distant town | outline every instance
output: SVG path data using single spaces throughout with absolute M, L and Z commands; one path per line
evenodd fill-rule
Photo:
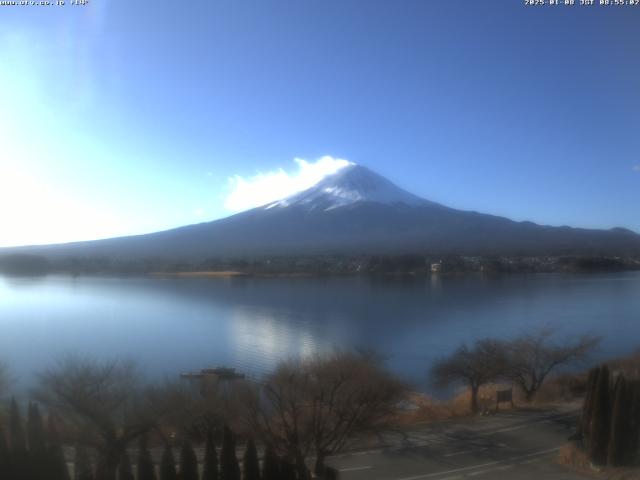
M 0 257 L 0 273 L 19 275 L 40 275 L 52 273 L 79 275 L 110 274 L 121 274 L 210 276 L 255 275 L 259 276 L 280 275 L 302 275 L 306 276 L 325 275 L 446 275 L 476 273 L 496 274 L 515 273 L 588 272 L 604 272 L 640 270 L 640 256 L 593 256 L 575 255 L 553 256 L 482 256 L 401 254 L 397 255 L 289 255 L 228 258 L 211 258 L 204 260 L 175 260 L 156 258 L 146 258 L 135 260 L 118 260 L 105 257 L 70 257 L 51 259 L 41 256 L 26 254 L 10 254 Z

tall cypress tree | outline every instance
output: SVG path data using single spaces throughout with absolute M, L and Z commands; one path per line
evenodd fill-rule
M 285 458 L 281 458 L 279 462 L 280 464 L 280 473 L 278 478 L 281 480 L 297 480 L 296 468 L 292 462 Z
M 640 380 L 635 380 L 628 383 L 629 397 L 631 403 L 630 424 L 629 455 L 628 464 L 635 464 L 639 452 L 640 440 Z
M 69 480 L 70 477 L 62 445 L 55 422 L 54 416 L 50 413 L 49 415 L 47 427 L 47 462 L 49 470 L 49 475 L 48 480 Z
M 273 450 L 270 446 L 267 446 L 264 453 L 262 473 L 262 480 L 279 480 L 280 476 L 279 462 Z
M 226 426 L 224 426 L 223 441 L 221 452 L 220 471 L 220 480 L 240 480 L 240 470 L 236 454 L 235 439 L 230 429 Z
M 180 480 L 199 480 L 198 469 L 198 460 L 194 450 L 190 442 L 185 439 L 182 445 L 180 455 Z
M 206 438 L 202 480 L 219 480 L 219 475 L 218 460 L 215 445 L 212 434 L 208 431 Z
M 11 456 L 8 443 L 7 443 L 5 435 L 1 425 L 0 426 L 0 479 L 6 479 L 13 480 L 13 476 L 11 468 Z
M 93 470 L 90 459 L 87 452 L 82 445 L 77 444 L 75 448 L 74 469 L 74 480 L 93 480 L 94 478 Z
M 131 463 L 128 453 L 125 449 L 121 457 L 118 467 L 118 480 L 135 480 Z
M 175 460 L 172 449 L 168 443 L 166 445 L 161 458 L 160 471 L 160 480 L 177 480 L 178 478 L 176 469 Z
M 597 465 L 605 465 L 607 460 L 608 446 L 610 430 L 611 412 L 611 400 L 609 371 L 607 365 L 602 365 L 598 378 L 593 407 L 589 446 L 588 453 L 592 462 Z
M 139 445 L 137 461 L 137 480 L 156 480 L 156 477 L 154 465 L 151 455 L 148 448 L 148 439 L 146 435 L 143 435 L 139 441 Z
M 22 454 L 26 452 L 26 441 L 23 424 L 19 408 L 15 398 L 12 398 L 10 410 L 10 427 L 11 449 L 12 453 Z
M 256 447 L 253 439 L 249 439 L 247 443 L 243 459 L 243 480 L 260 480 L 260 475 L 259 462 Z
M 10 437 L 12 472 L 15 480 L 30 480 L 31 474 L 31 465 L 28 458 L 28 454 L 26 446 L 26 439 L 23 422 L 18 404 L 14 397 L 12 399 L 10 409 Z
M 50 475 L 49 469 L 44 427 L 38 406 L 34 403 L 30 402 L 28 406 L 26 435 L 28 447 L 29 471 L 29 478 L 35 480 L 47 480 Z
M 626 451 L 628 447 L 628 436 L 627 427 L 629 424 L 629 412 L 630 402 L 628 401 L 626 383 L 625 379 L 623 375 L 619 375 L 616 381 L 613 394 L 613 401 L 609 441 L 607 459 L 607 464 L 615 466 L 622 466 L 627 456 Z
M 42 419 L 38 405 L 34 403 L 30 403 L 28 408 L 27 427 L 27 436 L 29 451 L 32 454 L 44 455 L 46 448 L 46 444 L 44 428 Z
M 584 444 L 588 444 L 589 439 L 595 393 L 597 385 L 597 381 L 600 370 L 599 366 L 594 368 L 590 369 L 586 385 L 586 396 L 583 405 L 581 422 L 580 423 L 580 436 Z

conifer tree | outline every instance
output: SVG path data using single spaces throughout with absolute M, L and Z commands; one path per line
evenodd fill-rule
M 597 465 L 605 465 L 607 460 L 608 446 L 610 430 L 611 417 L 610 380 L 608 367 L 604 364 L 600 370 L 598 377 L 593 406 L 589 446 L 588 453 L 592 462 Z
M 144 435 L 140 438 L 137 462 L 137 480 L 156 480 L 156 477 L 154 465 L 151 455 L 148 448 L 148 439 L 146 435 Z
M 618 466 L 623 465 L 626 455 L 626 448 L 628 448 L 628 439 L 629 412 L 630 402 L 628 402 L 627 393 L 626 382 L 623 375 L 618 375 L 613 392 L 613 401 L 611 419 L 610 434 L 608 448 L 607 465 Z
M 236 454 L 235 440 L 233 434 L 229 428 L 224 426 L 223 441 L 221 452 L 220 467 L 220 480 L 240 480 L 240 470 Z
M 10 428 L 11 450 L 13 454 L 22 454 L 26 452 L 26 440 L 22 420 L 19 408 L 15 398 L 12 398 L 10 410 Z
M 135 480 L 131 464 L 130 458 L 127 451 L 125 450 L 122 455 L 118 467 L 118 480 Z
M 202 480 L 218 480 L 219 478 L 218 460 L 214 442 L 213 437 L 209 431 L 206 437 L 205 446 L 205 450 L 203 466 L 203 471 Z
M 631 403 L 629 422 L 630 426 L 629 453 L 628 464 L 635 464 L 639 453 L 640 439 L 640 380 L 635 380 L 628 383 L 629 395 L 629 399 Z
M 70 477 L 63 449 L 53 415 L 49 414 L 47 429 L 47 464 L 50 472 L 47 480 L 69 480 Z
M 292 462 L 285 458 L 281 458 L 279 462 L 280 464 L 280 473 L 279 480 L 297 480 L 296 470 Z
M 264 453 L 262 473 L 262 480 L 279 480 L 280 476 L 279 466 L 279 462 L 273 450 L 270 446 L 267 446 Z
M 13 480 L 13 475 L 11 469 L 11 457 L 8 442 L 7 444 L 5 434 L 0 424 L 0 478 Z
M 581 422 L 580 423 L 580 435 L 584 444 L 588 444 L 590 432 L 594 399 L 598 376 L 600 371 L 600 367 L 590 369 L 586 385 L 586 396 L 583 405 Z
M 175 460 L 172 449 L 168 443 L 166 445 L 161 458 L 160 471 L 160 480 L 177 480 L 178 478 L 176 469 Z
M 9 421 L 10 435 L 10 445 L 12 472 L 14 480 L 30 480 L 31 474 L 26 445 L 26 439 L 23 422 L 18 404 L 14 397 L 12 399 L 10 409 L 10 417 Z
M 47 480 L 50 475 L 49 469 L 47 464 L 48 462 L 45 436 L 42 418 L 38 406 L 34 403 L 30 402 L 28 406 L 27 416 L 26 433 L 28 448 L 28 462 L 29 478 L 33 480 Z
M 194 450 L 190 442 L 185 439 L 182 446 L 180 454 L 180 480 L 199 480 L 198 469 L 198 460 Z
M 253 439 L 249 439 L 247 443 L 244 455 L 243 462 L 243 480 L 260 480 L 260 475 L 259 462 L 256 447 Z
M 74 480 L 93 480 L 94 478 L 93 470 L 90 459 L 87 452 L 82 445 L 77 444 L 75 448 L 74 469 L 75 473 L 74 476 Z
M 30 403 L 28 408 L 27 427 L 27 436 L 29 452 L 32 454 L 43 455 L 46 450 L 46 444 L 44 428 L 38 405 L 34 403 Z

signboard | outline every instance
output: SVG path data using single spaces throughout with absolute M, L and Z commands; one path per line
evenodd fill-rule
M 497 411 L 499 407 L 499 403 L 504 402 L 509 402 L 513 408 L 513 398 L 512 389 L 507 389 L 509 390 L 498 390 L 496 393 L 496 411 Z

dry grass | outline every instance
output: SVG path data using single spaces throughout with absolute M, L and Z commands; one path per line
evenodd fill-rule
M 597 467 L 591 464 L 585 452 L 575 444 L 571 443 L 562 447 L 555 462 L 592 478 L 606 480 L 640 480 L 640 468 L 636 467 L 619 468 L 603 467 Z
M 552 378 L 541 389 L 533 402 L 528 403 L 519 388 L 499 383 L 482 386 L 479 392 L 478 400 L 481 413 L 495 412 L 497 391 L 513 388 L 513 396 L 514 404 L 504 403 L 499 404 L 499 411 L 505 411 L 514 408 L 528 408 L 543 407 L 577 401 L 582 398 L 582 386 L 586 381 L 586 375 L 578 374 L 574 375 L 564 375 Z M 471 415 L 471 395 L 469 389 L 463 389 L 449 400 L 438 400 L 426 394 L 415 392 L 411 394 L 408 403 L 411 407 L 404 410 L 397 415 L 396 422 L 401 425 L 429 422 L 436 422 Z

